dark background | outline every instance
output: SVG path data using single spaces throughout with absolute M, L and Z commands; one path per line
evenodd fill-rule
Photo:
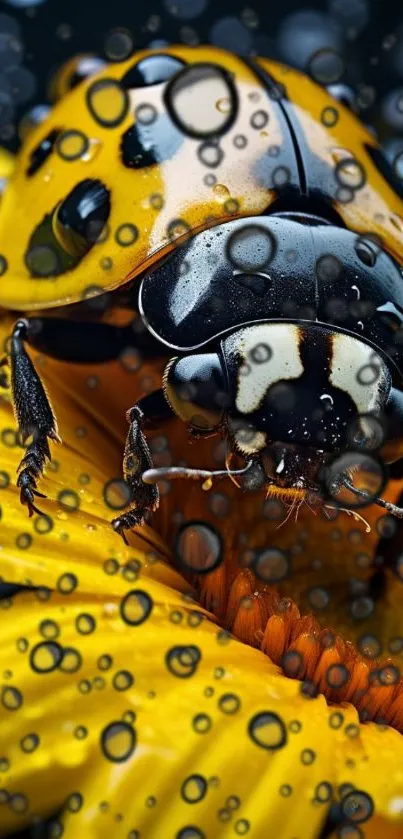
M 297 0 L 164 0 L 32 0 L 0 0 L 0 143 L 13 150 L 18 147 L 21 119 L 34 104 L 47 102 L 49 81 L 55 69 L 72 55 L 82 52 L 94 53 L 104 58 L 116 54 L 116 43 L 120 49 L 126 43 L 124 59 L 137 49 L 162 42 L 195 44 L 209 42 L 243 54 L 259 54 L 278 58 L 306 69 L 313 54 L 322 47 L 334 50 L 343 58 L 343 71 L 340 81 L 352 86 L 355 106 L 364 120 L 375 128 L 383 141 L 403 137 L 403 90 L 403 6 L 398 0 L 312 0 L 307 4 Z M 127 30 L 124 34 L 116 37 L 116 29 Z

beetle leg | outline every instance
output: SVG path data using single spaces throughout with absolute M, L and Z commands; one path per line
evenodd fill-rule
M 46 461 L 51 459 L 48 439 L 60 442 L 56 420 L 44 388 L 31 360 L 25 350 L 24 341 L 27 337 L 28 322 L 23 318 L 16 322 L 12 335 L 10 356 L 11 364 L 11 383 L 13 402 L 19 429 L 23 443 L 32 438 L 18 468 L 17 486 L 20 488 L 20 502 L 28 506 L 29 516 L 40 512 L 35 503 L 35 496 L 44 497 L 37 489 L 37 481 L 41 477 Z
M 153 467 L 152 458 L 143 430 L 145 425 L 154 425 L 163 420 L 172 417 L 173 413 L 165 399 L 162 389 L 146 397 L 130 409 L 126 415 L 130 425 L 125 448 L 123 464 L 124 478 L 131 491 L 134 506 L 112 521 L 112 526 L 122 537 L 127 543 L 124 531 L 143 524 L 146 513 L 157 510 L 159 502 L 159 493 L 156 485 L 143 483 L 142 474 Z
M 22 441 L 31 440 L 18 469 L 17 485 L 20 490 L 21 502 L 28 506 L 29 514 L 41 513 L 35 503 L 35 497 L 45 497 L 38 491 L 37 486 L 47 460 L 51 459 L 49 439 L 60 442 L 56 420 L 44 387 L 25 348 L 26 343 L 57 359 L 79 363 L 103 363 L 117 358 L 128 348 L 140 349 L 147 357 L 167 354 L 166 350 L 151 335 L 149 341 L 147 335 L 136 326 L 115 327 L 105 323 L 76 321 L 65 318 L 44 317 L 20 318 L 15 325 L 11 339 L 10 359 L 11 365 L 11 384 L 14 408 Z

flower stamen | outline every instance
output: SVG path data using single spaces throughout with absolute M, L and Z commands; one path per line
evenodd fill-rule
M 310 683 L 317 693 L 322 693 L 330 704 L 349 702 L 355 706 L 362 722 L 373 721 L 391 726 L 403 733 L 403 679 L 390 659 L 382 662 L 362 656 L 351 642 L 346 642 L 330 629 L 323 629 L 312 615 L 301 615 L 296 603 L 290 598 L 281 598 L 273 586 L 257 589 L 256 579 L 250 569 L 239 571 L 227 592 L 224 566 L 213 575 L 207 575 L 200 584 L 200 599 L 204 606 L 213 610 L 216 616 L 239 640 L 261 650 L 276 664 L 281 667 L 285 676 Z M 219 592 L 217 588 L 217 573 L 220 577 Z

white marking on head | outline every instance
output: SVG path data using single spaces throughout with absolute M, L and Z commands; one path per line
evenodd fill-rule
M 303 374 L 303 367 L 299 353 L 299 329 L 296 324 L 278 323 L 252 325 L 246 328 L 230 337 L 226 340 L 226 345 L 231 353 L 240 353 L 244 363 L 239 372 L 236 399 L 236 409 L 243 414 L 248 414 L 257 410 L 265 395 L 271 386 L 278 381 L 297 378 Z
M 340 333 L 334 333 L 332 337 L 332 355 L 330 377 L 331 384 L 347 393 L 356 405 L 359 415 L 379 410 L 383 407 L 390 389 L 391 381 L 389 370 L 380 355 L 372 348 L 354 337 Z

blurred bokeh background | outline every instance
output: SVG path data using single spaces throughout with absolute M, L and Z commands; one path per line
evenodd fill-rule
M 320 50 L 325 50 L 325 73 L 320 78 L 335 86 L 379 136 L 387 154 L 393 159 L 403 145 L 403 6 L 395 0 L 312 0 L 307 4 L 299 0 L 161 0 L 6 0 L 0 0 L 0 143 L 13 151 L 18 148 L 26 114 L 34 107 L 49 103 L 49 84 L 55 69 L 68 58 L 77 53 L 92 53 L 105 60 L 124 60 L 140 48 L 178 42 L 194 45 L 207 42 L 247 55 L 260 54 L 287 62 L 314 74 L 313 56 Z

